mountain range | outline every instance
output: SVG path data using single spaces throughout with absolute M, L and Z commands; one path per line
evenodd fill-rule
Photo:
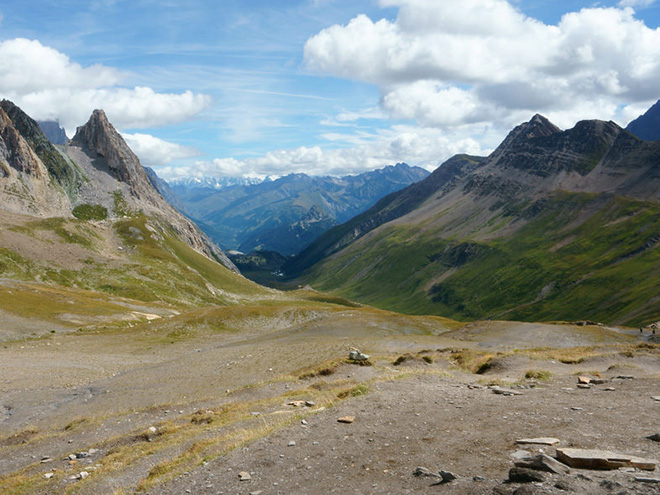
M 429 172 L 421 168 L 401 163 L 355 176 L 335 177 L 314 177 L 303 174 L 292 174 L 278 179 L 219 187 L 217 180 L 205 181 L 174 181 L 169 184 L 185 212 L 216 242 L 223 248 L 249 252 L 255 250 L 275 251 L 286 256 L 297 253 L 328 229 L 349 219 L 368 208 L 385 195 L 403 188 L 428 176 Z
M 409 313 L 437 314 L 462 319 L 568 320 L 582 318 L 639 325 L 657 316 L 660 274 L 660 142 L 646 142 L 612 122 L 582 121 L 565 132 L 538 114 L 528 122 L 516 127 L 489 157 L 456 156 L 438 168 L 429 178 L 389 195 L 366 212 L 326 232 L 283 268 L 288 278 L 368 304 Z
M 194 189 L 210 189 L 219 190 L 227 187 L 236 186 L 244 186 L 255 185 L 265 181 L 272 180 L 268 177 L 263 179 L 252 177 L 238 177 L 230 176 L 224 177 L 204 176 L 202 177 L 182 177 L 170 179 L 167 181 L 170 186 L 179 190 Z

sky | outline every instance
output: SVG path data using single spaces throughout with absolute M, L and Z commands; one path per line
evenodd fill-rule
M 351 175 L 402 161 L 432 170 L 456 153 L 486 155 L 495 148 L 511 128 L 539 112 L 564 129 L 583 119 L 613 120 L 623 127 L 660 99 L 660 0 L 567 1 L 545 0 L 185 0 L 4 0 L 0 5 L 0 97 L 12 100 L 37 120 L 58 120 L 72 138 L 77 126 L 84 125 L 94 108 L 102 108 L 144 164 L 164 178 L 214 176 L 277 176 L 303 172 L 312 175 Z

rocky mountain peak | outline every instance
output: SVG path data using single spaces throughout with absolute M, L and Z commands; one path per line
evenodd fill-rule
M 660 140 L 660 99 L 649 110 L 639 117 L 628 124 L 625 130 L 627 130 L 639 138 L 648 141 L 653 141 Z
M 90 183 L 81 187 L 81 195 L 85 201 L 97 204 L 111 203 L 107 205 L 111 211 L 115 207 L 112 203 L 117 194 L 122 196 L 130 210 L 141 212 L 162 222 L 169 229 L 173 229 L 177 236 L 191 247 L 219 261 L 232 271 L 237 269 L 220 249 L 216 246 L 191 222 L 169 204 L 154 186 L 145 169 L 119 133 L 109 121 L 104 111 L 96 109 L 92 114 L 88 122 L 83 126 L 77 128 L 76 134 L 69 144 L 68 153 L 75 158 L 77 163 L 81 164 L 91 178 Z
M 138 195 L 141 188 L 150 184 L 146 173 L 140 164 L 138 158 L 132 151 L 121 136 L 109 121 L 104 111 L 97 108 L 92 114 L 88 122 L 83 126 L 77 128 L 76 134 L 69 144 L 73 146 L 78 146 L 88 153 L 104 159 L 111 173 L 116 179 L 129 185 L 134 193 Z
M 60 126 L 59 122 L 50 120 L 51 121 L 37 121 L 37 123 L 41 129 L 43 133 L 53 145 L 66 145 L 69 140 L 67 136 L 64 128 Z
M 531 176 L 542 177 L 554 176 L 563 172 L 570 173 L 575 172 L 583 176 L 590 172 L 598 163 L 621 132 L 621 128 L 614 123 L 595 120 L 580 121 L 571 129 L 563 131 L 553 124 L 546 118 L 537 114 L 528 122 L 521 124 L 511 131 L 505 140 L 489 157 L 489 163 L 500 169 L 513 169 L 523 170 Z
M 551 122 L 545 117 L 539 114 L 535 114 L 529 122 L 523 125 L 523 129 L 525 138 L 529 139 L 542 136 L 549 136 L 553 134 L 560 133 L 562 130 Z
M 514 146 L 524 146 L 527 141 L 535 138 L 551 136 L 563 132 L 559 128 L 542 115 L 536 113 L 530 121 L 521 124 L 516 127 L 509 133 L 507 137 L 498 148 L 498 150 L 507 150 Z

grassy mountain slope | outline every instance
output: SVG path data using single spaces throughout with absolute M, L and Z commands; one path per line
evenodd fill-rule
M 391 193 L 376 203 L 372 208 L 344 223 L 335 227 L 322 235 L 312 244 L 298 254 L 284 269 L 290 277 L 299 274 L 318 261 L 340 250 L 365 234 L 385 223 L 411 212 L 440 189 L 451 186 L 454 180 L 479 166 L 484 158 L 465 155 L 457 155 L 445 163 L 426 179 L 411 185 L 403 190 Z
M 601 198 L 585 194 L 559 193 L 550 198 L 541 213 L 513 235 L 487 241 L 447 240 L 411 226 L 391 225 L 362 239 L 327 262 L 312 268 L 304 277 L 321 290 L 334 290 L 349 298 L 392 310 L 422 314 L 440 314 L 460 319 L 562 320 L 587 318 L 608 322 L 640 324 L 657 320 L 660 294 L 654 295 L 660 281 L 660 253 L 657 248 L 660 237 L 660 205 L 653 202 L 642 202 L 619 197 Z M 500 221 L 508 223 L 516 218 L 501 217 Z
M 22 281 L 55 284 L 64 288 L 87 290 L 134 300 L 138 302 L 163 304 L 180 309 L 209 304 L 231 304 L 256 295 L 267 296 L 269 291 L 228 270 L 195 250 L 177 238 L 174 232 L 161 233 L 156 228 L 153 220 L 143 216 L 113 221 L 90 221 L 60 218 L 38 220 L 31 217 L 13 216 L 4 220 L 0 238 L 0 277 Z
M 310 265 L 308 259 L 297 261 L 305 270 L 299 280 L 322 290 L 329 290 L 351 299 L 402 312 L 439 314 L 459 319 L 492 318 L 532 320 L 569 320 L 586 318 L 607 322 L 644 324 L 657 320 L 660 277 L 660 210 L 658 158 L 659 146 L 641 141 L 611 123 L 587 122 L 562 132 L 538 116 L 516 129 L 487 160 L 443 188 L 436 187 L 421 204 L 360 236 L 350 236 L 345 244 L 341 233 L 361 231 L 388 206 L 381 203 L 369 213 L 331 231 L 338 234 L 330 241 L 321 239 L 302 254 L 321 261 Z

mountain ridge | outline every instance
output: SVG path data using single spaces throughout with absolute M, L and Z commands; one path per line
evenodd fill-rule
M 649 321 L 658 314 L 633 281 L 643 276 L 660 283 L 660 275 L 652 260 L 660 254 L 654 239 L 660 227 L 660 142 L 644 142 L 612 122 L 582 121 L 564 132 L 539 115 L 515 128 L 491 155 L 447 180 L 437 181 L 443 168 L 456 162 L 456 156 L 423 181 L 387 197 L 366 213 L 326 233 L 285 266 L 285 274 L 296 283 L 308 284 L 365 303 L 404 312 L 440 314 L 461 319 L 487 318 L 570 319 L 578 312 L 567 300 L 570 295 L 581 301 L 588 317 L 636 323 Z M 387 209 L 405 199 L 412 189 L 428 187 L 429 191 L 413 208 L 404 209 L 390 216 Z M 619 291 L 614 291 L 611 285 L 620 283 Z

